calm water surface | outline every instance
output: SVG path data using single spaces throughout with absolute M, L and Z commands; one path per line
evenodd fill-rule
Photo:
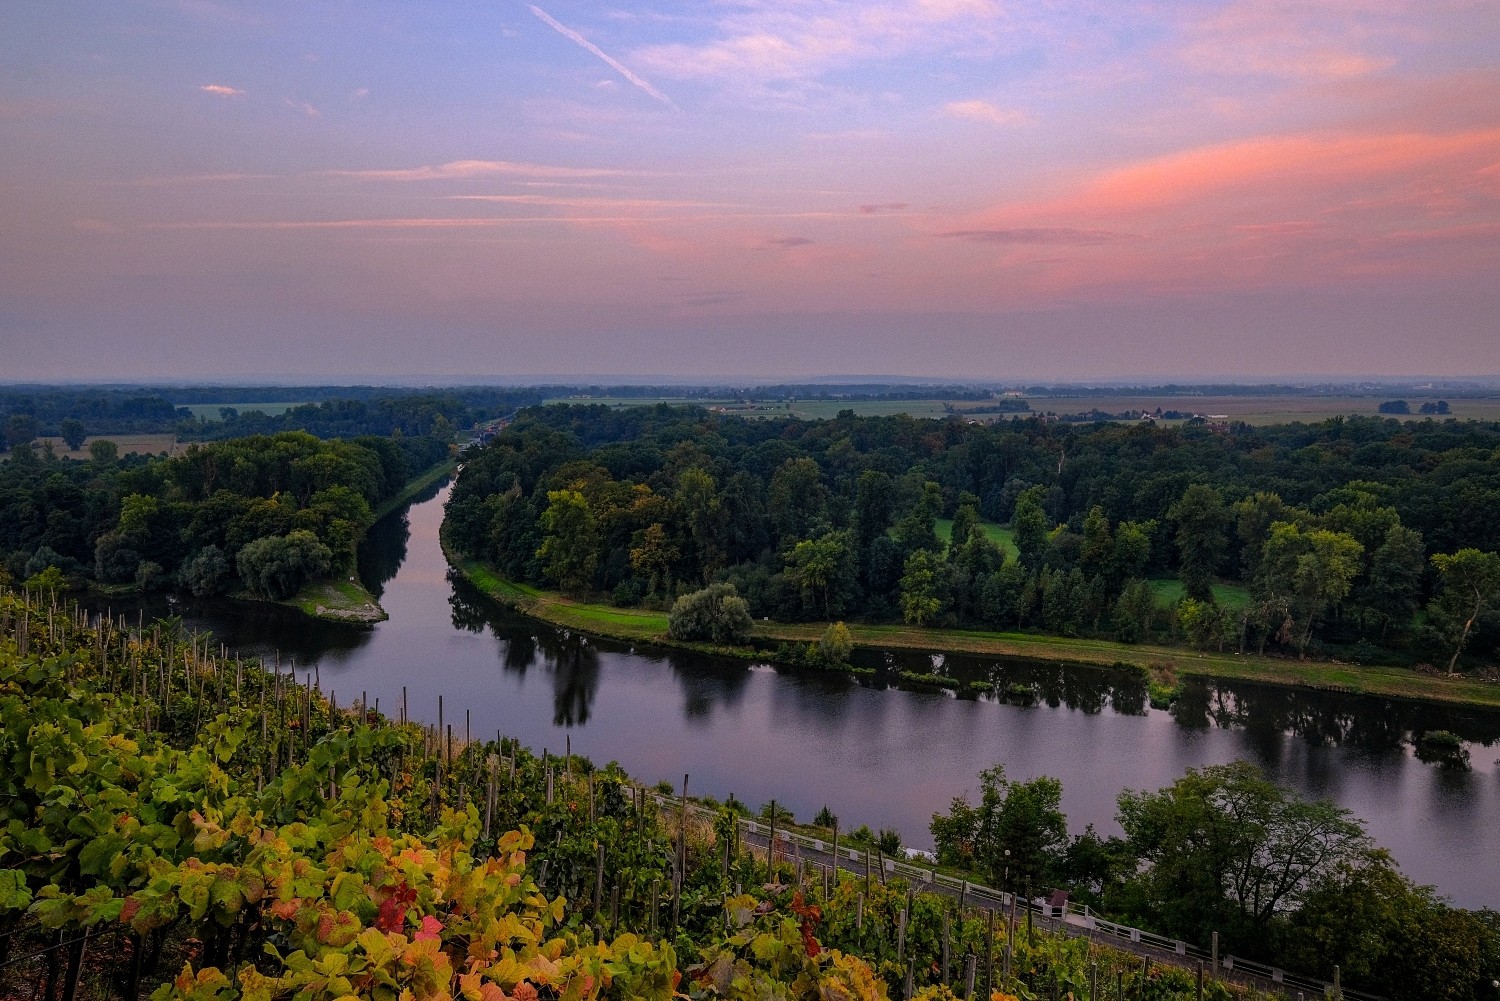
M 1500 906 L 1500 714 L 1241 684 L 1193 683 L 1171 712 L 1151 710 L 1141 681 L 1114 672 L 957 657 L 936 662 L 959 678 L 1031 683 L 1040 695 L 1031 706 L 901 689 L 673 652 L 639 650 L 556 630 L 497 607 L 449 573 L 436 539 L 447 489 L 436 491 L 377 525 L 361 550 L 361 571 L 391 617 L 371 631 L 313 622 L 280 608 L 232 603 L 174 606 L 192 628 L 209 629 L 233 647 L 317 666 L 322 682 L 344 705 L 364 692 L 388 711 L 398 705 L 405 685 L 413 717 L 435 721 L 439 693 L 458 734 L 468 711 L 475 736 L 504 732 L 538 749 L 571 747 L 599 762 L 615 760 L 640 779 L 678 782 L 691 772 L 690 791 L 762 804 L 774 797 L 807 820 L 825 803 L 848 825 L 894 826 L 912 846 L 929 847 L 928 821 L 956 795 L 975 789 L 977 772 L 999 762 L 1013 778 L 1053 775 L 1063 782 L 1063 804 L 1075 833 L 1091 822 L 1102 833 L 1116 833 L 1115 798 L 1122 789 L 1166 786 L 1189 767 L 1247 759 L 1306 795 L 1330 798 L 1359 815 L 1410 875 L 1466 906 Z M 1469 771 L 1417 760 L 1411 736 L 1432 729 L 1451 729 L 1468 741 Z M 935 660 L 919 655 L 881 658 L 871 665 L 931 671 Z

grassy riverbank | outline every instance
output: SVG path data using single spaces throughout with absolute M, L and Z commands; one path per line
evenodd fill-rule
M 1197 676 L 1500 708 L 1500 685 L 1473 679 L 1434 676 L 1399 667 L 1359 666 L 1316 660 L 1299 661 L 1249 655 L 1208 653 L 1173 647 L 1122 644 L 1114 641 L 968 630 L 943 630 L 894 625 L 848 625 L 857 647 L 1013 657 L 1091 666 L 1129 665 L 1150 671 L 1168 669 L 1179 676 Z M 682 647 L 667 636 L 668 614 L 578 601 L 559 594 L 505 580 L 483 565 L 459 556 L 443 543 L 449 561 L 477 587 L 495 599 L 551 624 L 622 640 Z M 756 622 L 753 637 L 760 642 L 810 643 L 820 637 L 827 623 Z M 715 649 L 715 653 L 762 660 L 766 652 L 749 648 Z
M 456 459 L 450 458 L 433 466 L 408 482 L 402 490 L 376 507 L 372 513 L 376 521 L 408 503 L 424 490 L 452 473 L 456 469 L 457 463 Z
M 370 625 L 388 619 L 388 615 L 375 598 L 354 579 L 344 580 L 326 580 L 309 582 L 293 597 L 278 603 L 298 610 L 312 617 L 330 621 L 360 625 Z

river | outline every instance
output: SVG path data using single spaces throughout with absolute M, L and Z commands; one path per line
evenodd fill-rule
M 1028 705 L 890 687 L 880 682 L 790 671 L 680 652 L 636 649 L 557 630 L 494 605 L 461 580 L 451 579 L 437 539 L 447 487 L 439 486 L 376 525 L 360 550 L 361 575 L 391 616 L 372 630 L 315 622 L 280 607 L 226 601 L 171 604 L 190 628 L 208 629 L 233 648 L 316 666 L 323 685 L 345 705 L 364 694 L 391 712 L 406 691 L 412 717 L 435 721 L 439 694 L 457 734 L 516 736 L 536 749 L 571 747 L 600 763 L 615 759 L 639 779 L 679 783 L 690 772 L 690 792 L 740 799 L 756 807 L 774 798 L 806 821 L 827 804 L 844 826 L 894 827 L 914 847 L 931 847 L 927 823 L 958 794 L 975 792 L 979 771 L 1000 762 L 1012 778 L 1055 775 L 1063 784 L 1063 805 L 1075 834 L 1091 823 L 1103 834 L 1116 833 L 1115 800 L 1121 790 L 1167 786 L 1189 767 L 1247 759 L 1306 796 L 1332 799 L 1366 821 L 1371 833 L 1417 881 L 1433 885 L 1459 905 L 1500 907 L 1500 713 L 1240 683 L 1191 682 L 1171 711 L 1149 709 L 1143 683 L 1122 673 L 969 657 L 941 659 L 944 674 L 1032 684 L 1040 697 Z M 1418 760 L 1412 736 L 1436 728 L 1464 737 L 1469 769 Z M 900 669 L 933 670 L 928 656 L 875 658 Z

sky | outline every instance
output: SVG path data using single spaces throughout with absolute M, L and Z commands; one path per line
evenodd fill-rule
M 1490 0 L 763 0 L 636 3 L 287 0 L 5 0 L 0 6 L 0 381 L 76 379 L 469 378 L 574 375 L 781 378 L 853 374 L 986 380 L 1294 377 L 1300 373 L 1467 376 L 1500 374 L 1500 5 Z

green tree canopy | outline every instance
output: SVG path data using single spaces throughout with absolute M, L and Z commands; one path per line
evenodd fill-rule
M 980 774 L 980 803 L 972 806 L 966 796 L 955 797 L 947 814 L 934 814 L 930 825 L 940 861 L 982 870 L 991 884 L 998 887 L 1042 889 L 1053 879 L 1068 845 L 1066 818 L 1060 807 L 1062 787 L 1059 780 L 1045 776 L 1027 781 L 1008 780 L 1002 765 L 996 765 Z
M 1500 608 L 1500 554 L 1467 548 L 1452 554 L 1434 554 L 1431 559 L 1441 579 L 1441 590 L 1432 604 L 1433 617 L 1439 628 L 1451 642 L 1453 650 L 1448 669 L 1452 674 L 1475 626 L 1481 617 Z
M 1186 593 L 1197 600 L 1213 602 L 1212 578 L 1223 558 L 1227 544 L 1226 528 L 1229 520 L 1229 514 L 1218 490 L 1203 484 L 1193 484 L 1186 489 L 1181 498 L 1168 510 L 1168 518 L 1178 526 L 1176 539 L 1180 558 L 1180 575 Z
M 1150 916 L 1165 933 L 1204 942 L 1214 930 L 1250 945 L 1263 939 L 1274 917 L 1294 910 L 1341 866 L 1366 864 L 1372 848 L 1363 826 L 1349 812 L 1326 801 L 1304 801 L 1268 780 L 1253 764 L 1238 762 L 1190 770 L 1171 786 L 1156 792 L 1125 792 L 1120 795 L 1118 819 L 1130 850 L 1145 866 L 1127 884 L 1123 900 L 1140 917 Z

